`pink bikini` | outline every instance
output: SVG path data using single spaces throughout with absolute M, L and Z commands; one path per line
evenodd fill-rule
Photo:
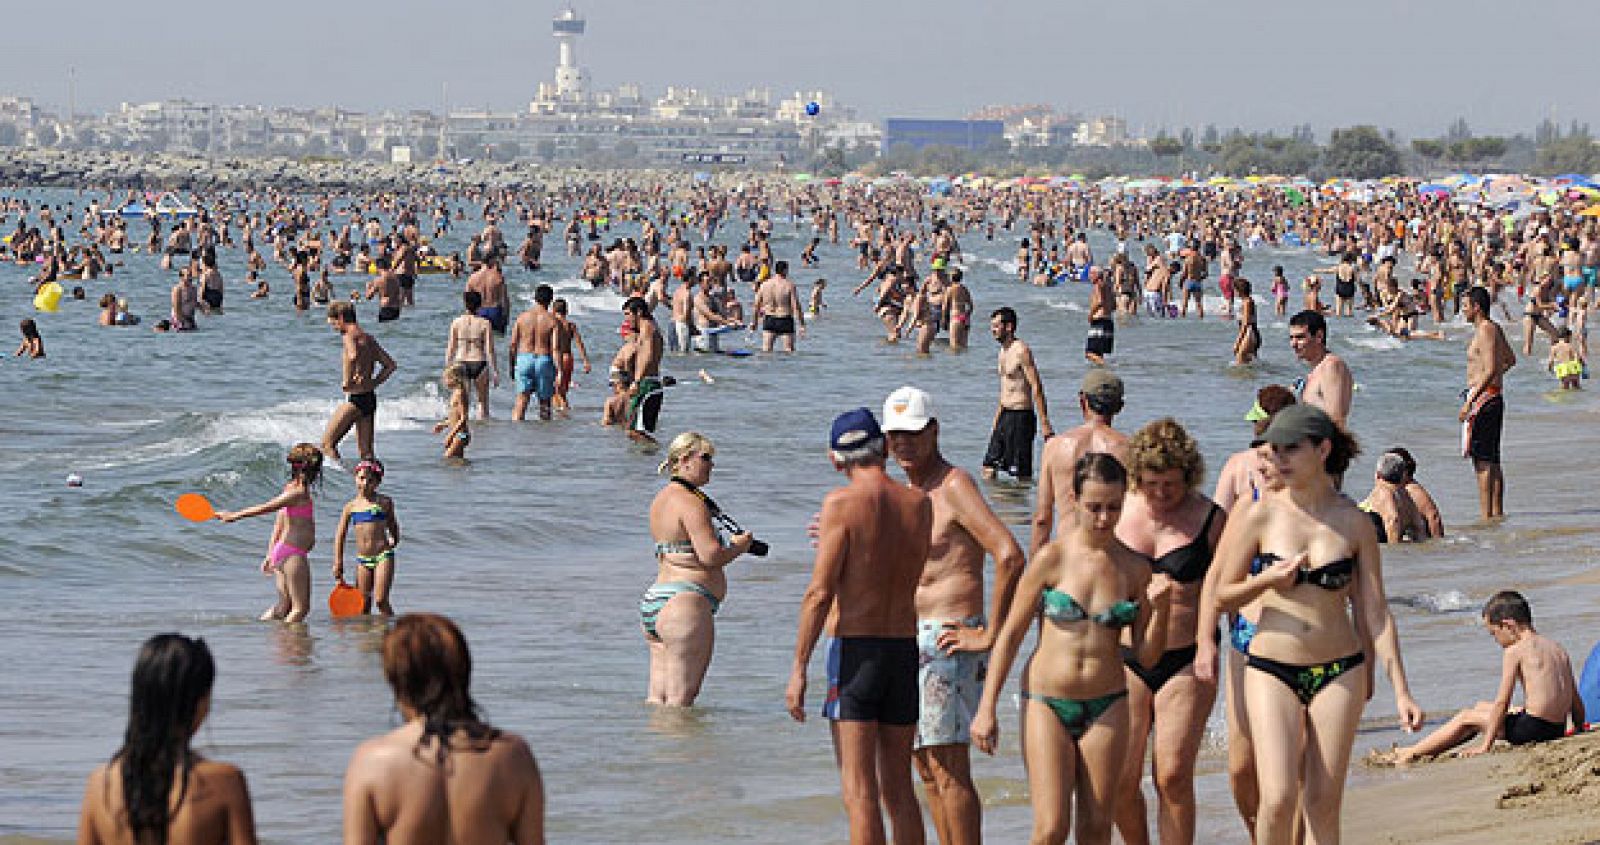
M 309 551 L 281 541 L 272 545 L 268 557 L 262 564 L 262 572 L 270 574 L 279 570 L 283 562 L 289 558 L 297 556 L 306 557 Z M 281 508 L 281 513 L 290 518 L 313 519 L 314 511 L 312 504 L 303 504 Z

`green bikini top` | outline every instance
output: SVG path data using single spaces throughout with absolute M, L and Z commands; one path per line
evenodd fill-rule
M 1069 594 L 1047 587 L 1042 592 L 1043 616 L 1053 622 L 1064 624 L 1088 619 L 1108 627 L 1117 628 L 1127 626 L 1136 620 L 1139 609 L 1138 603 L 1131 600 L 1122 600 L 1102 611 L 1091 615 Z

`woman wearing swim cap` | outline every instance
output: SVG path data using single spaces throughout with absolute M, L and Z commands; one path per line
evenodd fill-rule
M 640 601 L 641 626 L 649 648 L 650 668 L 647 703 L 686 707 L 694 703 L 712 656 L 714 645 L 714 617 L 727 592 L 726 566 L 750 548 L 753 538 L 749 533 L 734 534 L 725 544 L 712 523 L 712 513 L 699 489 L 710 481 L 715 447 L 707 437 L 695 432 L 685 432 L 674 438 L 658 471 L 672 479 L 656 496 L 650 508 L 649 522 L 659 575 Z
M 1401 727 L 1411 731 L 1421 726 L 1423 714 L 1410 695 L 1394 622 L 1387 605 L 1376 533 L 1370 518 L 1337 490 L 1332 480 L 1345 471 L 1358 449 L 1357 443 L 1318 408 L 1300 403 L 1279 411 L 1261 436 L 1286 489 L 1239 513 L 1217 560 L 1217 601 L 1222 610 L 1235 611 L 1259 600 L 1260 613 L 1241 684 L 1260 788 L 1255 841 L 1267 845 L 1295 842 L 1297 806 L 1303 815 L 1307 841 L 1338 841 L 1344 781 L 1357 725 L 1370 694 L 1375 657 L 1392 684 Z

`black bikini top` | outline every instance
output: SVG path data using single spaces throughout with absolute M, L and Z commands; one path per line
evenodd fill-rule
M 1346 557 L 1313 569 L 1304 567 L 1296 571 L 1295 585 L 1307 584 L 1329 590 L 1343 589 L 1353 580 L 1356 567 L 1356 558 Z M 1258 574 L 1272 563 L 1282 559 L 1279 555 L 1271 553 L 1259 553 L 1252 562 L 1251 575 Z
M 1185 584 L 1197 582 L 1204 577 L 1212 561 L 1212 550 L 1209 544 L 1209 528 L 1219 507 L 1213 503 L 1196 537 L 1188 543 L 1151 559 L 1152 571 L 1166 575 L 1176 582 Z

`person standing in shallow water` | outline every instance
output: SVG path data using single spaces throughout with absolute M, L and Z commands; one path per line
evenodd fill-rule
M 1503 375 L 1516 364 L 1516 357 L 1500 326 L 1490 318 L 1488 291 L 1481 287 L 1472 287 L 1467 290 L 1463 299 L 1462 314 L 1475 329 L 1467 351 L 1467 387 L 1463 392 L 1464 401 L 1457 418 L 1463 423 L 1463 452 L 1473 463 L 1479 494 L 1481 515 L 1485 520 L 1504 516 L 1504 479 L 1501 467 L 1500 442 L 1504 416 Z
M 991 333 L 1000 347 L 998 370 L 1000 381 L 999 402 L 988 447 L 983 460 L 984 478 L 994 478 L 998 472 L 1005 471 L 1020 480 L 1032 478 L 1033 440 L 1037 427 L 1042 425 L 1044 439 L 1048 440 L 1053 434 L 1042 383 L 1030 348 L 1016 336 L 1017 316 L 1013 308 L 1001 307 L 991 314 Z
M 641 626 L 650 651 L 648 703 L 684 707 L 693 705 L 714 652 L 714 617 L 727 593 L 726 567 L 750 548 L 753 538 L 748 532 L 731 536 L 725 544 L 712 523 L 712 513 L 700 489 L 710 481 L 715 449 L 708 437 L 688 431 L 673 439 L 659 472 L 671 474 L 671 481 L 657 494 L 650 508 L 649 522 L 659 574 L 640 602 Z
M 518 845 L 544 845 L 545 791 L 537 762 L 523 737 L 501 731 L 484 722 L 470 693 L 471 655 L 463 633 L 448 618 L 431 614 L 408 614 L 399 618 L 382 640 L 382 667 L 404 724 L 389 733 L 364 741 L 355 751 L 344 775 L 344 843 L 514 843 Z
M 827 691 L 821 715 L 832 721 L 832 736 L 853 843 L 885 843 L 882 814 L 888 812 L 895 845 L 923 845 L 924 829 L 911 777 L 913 743 L 919 717 L 916 593 L 931 543 L 933 507 L 927 494 L 889 479 L 884 469 L 885 437 L 870 410 L 859 408 L 836 417 L 830 436 L 830 459 L 835 469 L 847 475 L 848 485 L 827 494 L 818 521 L 818 546 L 811 581 L 802 599 L 794 661 L 786 693 L 786 708 L 794 720 L 804 722 L 808 665 L 818 638 L 828 623 Z
M 329 422 L 321 448 L 325 456 L 334 461 L 342 459 L 337 447 L 352 426 L 356 428 L 359 454 L 362 459 L 374 458 L 375 417 L 377 406 L 375 390 L 391 377 L 396 369 L 396 364 L 378 341 L 358 325 L 354 305 L 348 301 L 342 300 L 328 304 L 327 324 L 342 336 L 343 345 L 341 388 L 347 400 L 338 406 Z
M 121 845 L 125 843 L 165 842 L 171 845 L 253 845 L 256 841 L 251 801 L 244 774 L 234 765 L 205 759 L 190 749 L 189 742 L 209 714 L 216 664 L 203 640 L 173 633 L 154 636 L 144 643 L 134 666 L 124 743 L 109 762 L 98 767 L 88 778 L 81 809 L 77 841 L 83 845 Z

